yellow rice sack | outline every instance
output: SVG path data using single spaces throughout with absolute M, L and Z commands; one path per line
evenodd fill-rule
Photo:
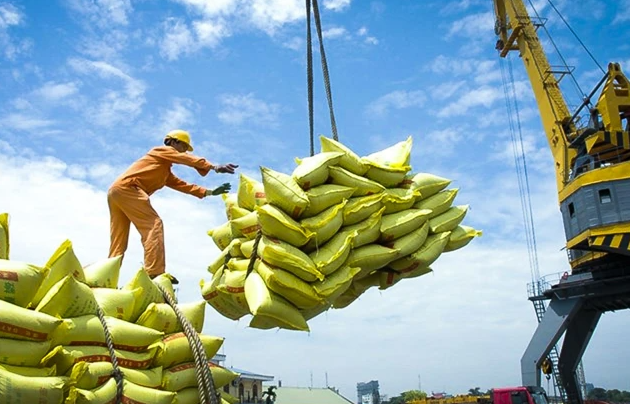
M 128 380 L 123 380 L 123 396 L 121 400 L 122 403 L 159 404 L 172 404 L 176 402 L 176 393 L 159 390 L 141 386 L 134 383 Z M 71 389 L 68 399 L 66 404 L 104 404 L 116 402 L 117 386 L 115 379 L 111 378 L 102 385 L 92 390 L 81 389 L 75 387 Z
M 103 327 L 98 317 L 91 315 L 65 319 L 62 324 L 58 327 L 52 335 L 53 345 L 76 345 L 107 346 Z M 164 333 L 153 329 L 125 321 L 112 317 L 105 317 L 110 335 L 111 335 L 115 348 L 135 352 L 144 350 L 150 345 L 163 337 Z
M 69 377 L 31 377 L 18 375 L 10 372 L 0 367 L 0 403 L 5 404 L 28 404 L 32 403 L 43 404 L 62 404 L 71 384 Z
M 342 201 L 344 202 L 329 208 L 317 215 L 307 219 L 303 219 L 300 223 L 303 228 L 315 234 L 304 247 L 305 251 L 311 251 L 321 246 L 333 237 L 341 227 L 343 224 L 343 208 L 345 207 L 346 201 Z
M 129 321 L 133 318 L 136 301 L 140 300 L 143 293 L 143 289 L 139 287 L 132 290 L 124 290 L 104 288 L 91 288 L 98 305 L 106 316 L 114 317 L 122 320 Z
M 257 181 L 246 175 L 240 173 L 240 180 L 237 193 L 238 207 L 253 211 L 256 206 L 261 206 L 267 203 L 264 186 L 261 182 Z
M 291 176 L 277 172 L 268 168 L 261 167 L 262 178 L 266 195 L 268 202 L 273 204 L 281 209 L 295 219 L 299 218 L 304 212 L 308 208 L 309 202 L 307 195 Z
M 408 209 L 408 210 L 387 215 L 383 215 L 382 219 L 380 240 L 383 242 L 388 242 L 401 237 L 419 228 L 427 221 L 431 211 L 426 209 Z
M 313 287 L 318 295 L 325 299 L 329 302 L 333 302 L 348 289 L 351 284 L 353 279 L 361 270 L 360 268 L 350 267 L 346 265 L 331 275 L 326 277 L 323 281 L 313 283 Z
M 250 323 L 250 327 L 256 328 L 267 329 L 278 327 L 293 330 L 309 331 L 309 327 L 298 309 L 285 299 L 269 290 L 261 276 L 256 272 L 252 272 L 247 278 L 245 285 L 245 291 L 247 299 L 251 312 L 254 316 Z
M 409 165 L 412 146 L 413 141 L 411 135 L 404 141 L 402 141 L 380 151 L 366 156 L 361 159 L 363 162 L 376 167 L 389 168 L 407 168 Z
M 313 188 L 306 192 L 308 198 L 310 203 L 303 215 L 304 218 L 312 217 L 335 205 L 336 205 L 351 197 L 356 189 L 339 185 L 331 184 L 326 184 Z
M 162 388 L 167 391 L 179 391 L 188 388 L 198 386 L 195 370 L 195 362 L 187 362 L 164 370 L 162 380 Z M 239 374 L 216 364 L 210 362 L 208 363 L 216 389 L 219 389 L 227 385 L 239 376 Z
M 89 286 L 76 280 L 73 276 L 68 275 L 52 287 L 40 302 L 35 310 L 53 316 L 58 316 L 63 318 L 83 316 L 89 314 L 96 315 L 98 306 L 97 302 L 92 291 Z
M 413 207 L 416 209 L 428 209 L 432 211 L 430 215 L 429 214 L 429 219 L 437 216 L 447 211 L 451 206 L 458 192 L 457 188 L 452 189 L 439 192 L 427 198 L 423 198 L 415 203 Z
M 400 167 L 402 168 L 396 168 L 370 165 L 370 163 L 367 164 L 371 166 L 366 173 L 365 177 L 382 185 L 387 188 L 396 187 L 400 182 L 404 180 L 405 176 L 411 168 L 410 166 Z
M 301 159 L 295 158 L 295 160 L 298 165 L 292 174 L 293 179 L 305 190 L 307 190 L 313 187 L 324 184 L 327 180 L 329 175 L 329 166 L 337 165 L 344 153 L 340 152 L 325 152 Z
M 222 267 L 215 274 L 212 280 L 208 282 L 201 280 L 200 285 L 203 299 L 219 313 L 225 317 L 233 320 L 237 320 L 247 314 L 249 314 L 249 310 L 238 306 L 234 302 L 231 296 L 227 293 L 220 290 L 218 286 L 222 284 L 224 278 L 223 273 L 224 271 Z
M 154 366 L 161 366 L 166 369 L 179 364 L 193 361 L 193 355 L 187 338 L 184 333 L 176 333 L 165 337 L 159 342 L 154 345 L 157 349 L 154 361 Z M 224 339 L 220 337 L 216 337 L 202 334 L 198 334 L 208 359 L 213 358 L 220 348 L 223 343 Z
M 335 140 L 321 136 L 320 135 L 321 151 L 324 152 L 341 152 L 343 154 L 338 163 L 339 166 L 357 175 L 364 175 L 368 168 L 368 166 L 362 162 L 359 156 L 346 146 Z
M 385 247 L 378 244 L 370 244 L 352 250 L 346 262 L 347 266 L 360 268 L 362 270 L 354 276 L 358 279 L 365 277 L 375 270 L 382 268 L 386 266 L 397 258 L 398 250 Z
M 43 341 L 47 340 L 55 329 L 61 324 L 62 320 L 49 315 L 20 307 L 0 300 L 0 337 L 3 337 L 22 340 L 37 341 Z
M 468 226 L 463 225 L 459 225 L 452 231 L 449 240 L 447 244 L 444 248 L 443 252 L 448 252 L 456 250 L 465 246 L 470 242 L 473 238 L 482 236 L 482 231 L 473 228 Z
M 312 308 L 306 309 L 300 309 L 299 311 L 305 321 L 309 321 L 310 319 L 314 318 L 330 309 L 331 307 L 331 303 L 327 302 L 325 302 L 321 304 Z
M 381 231 L 383 214 L 385 207 L 374 213 L 368 218 L 361 222 L 354 225 L 343 227 L 339 233 L 344 235 L 356 233 L 357 234 L 353 239 L 353 248 L 358 248 L 362 246 L 376 242 L 381 237 Z
M 344 207 L 343 214 L 343 225 L 346 226 L 352 225 L 360 222 L 366 219 L 374 213 L 380 210 L 383 205 L 382 199 L 386 194 L 382 193 L 367 196 L 350 198 Z
M 227 266 L 228 270 L 233 271 L 247 271 L 251 260 L 249 259 L 233 258 L 228 261 Z
M 353 245 L 353 241 L 357 236 L 359 232 L 349 232 L 345 232 L 339 233 L 324 245 L 315 251 L 309 254 L 318 271 L 327 276 L 333 273 L 344 264 L 347 258 Z
M 74 253 L 72 244 L 69 240 L 65 240 L 46 263 L 45 267 L 51 269 L 42 283 L 31 303 L 30 307 L 36 307 L 52 287 L 69 274 L 81 282 L 85 282 L 85 276 L 81 265 Z
M 41 361 L 47 354 L 51 346 L 51 341 L 43 341 L 39 342 L 31 341 L 24 341 L 6 338 L 0 338 L 0 364 L 5 364 L 17 366 L 35 367 L 39 365 Z
M 451 231 L 455 229 L 463 220 L 467 212 L 469 205 L 461 205 L 452 207 L 445 212 L 429 220 L 429 225 L 431 233 L 439 233 L 447 231 Z
M 208 267 L 208 272 L 213 274 L 217 272 L 217 270 L 225 265 L 225 260 L 228 254 L 233 257 L 238 256 L 242 253 L 241 247 L 245 238 L 239 238 L 231 241 L 228 246 L 221 251 L 221 252 Z
M 416 251 L 410 255 L 395 261 L 389 264 L 389 268 L 401 273 L 408 272 L 410 267 L 413 267 L 413 269 L 422 267 L 427 268 L 439 257 L 448 242 L 450 236 L 450 232 L 444 232 L 428 236 L 424 244 Z
M 235 404 L 239 403 L 239 399 L 236 397 L 229 394 L 224 391 L 221 391 L 221 404 Z M 177 403 L 180 404 L 184 404 L 182 403 Z
M 56 366 L 58 374 L 67 374 L 70 369 L 75 365 L 81 362 L 111 362 L 111 358 L 107 348 L 98 346 L 59 346 L 49 352 L 47 356 L 42 359 L 42 364 L 46 366 Z M 132 352 L 115 349 L 116 354 L 119 366 L 134 369 L 148 369 L 156 353 L 155 347 L 142 352 Z
M 247 275 L 247 271 L 239 270 L 225 270 L 223 274 L 223 283 L 218 285 L 218 290 L 224 294 L 231 297 L 234 304 L 237 307 L 243 312 L 249 312 L 249 308 L 246 302 L 244 284 L 245 286 L 245 279 Z
M 240 248 L 241 252 L 245 258 L 250 258 L 253 252 L 253 248 L 255 243 L 255 240 L 248 240 L 248 241 L 241 243 Z
M 262 277 L 267 287 L 272 291 L 283 297 L 289 301 L 299 309 L 309 309 L 322 303 L 322 299 L 317 294 L 315 290 L 312 286 L 291 273 L 268 265 L 260 261 L 256 268 L 256 272 Z
M 241 218 L 245 216 L 251 212 L 252 211 L 246 210 L 248 209 L 241 208 L 235 205 L 229 207 L 228 218 L 230 220 Z
M 419 266 L 417 267 L 411 266 L 403 272 L 397 272 L 393 270 L 383 271 L 377 271 L 380 276 L 380 281 L 379 290 L 385 290 L 389 288 L 399 282 L 400 280 L 405 279 L 418 277 L 432 272 L 432 269 L 429 267 L 425 267 Z
M 256 211 L 253 211 L 242 217 L 241 218 L 233 219 L 229 222 L 232 228 L 232 237 L 244 237 L 248 239 L 254 239 L 259 228 L 258 219 L 258 215 Z
M 416 198 L 420 196 L 419 192 L 413 189 L 393 188 L 384 191 L 383 203 L 385 207 L 385 211 L 384 214 L 390 214 L 403 211 L 411 208 L 415 204 Z
M 387 247 L 395 249 L 399 251 L 397 258 L 400 258 L 408 255 L 418 250 L 425 242 L 429 233 L 429 225 L 426 221 L 421 227 L 404 236 L 392 241 L 382 244 Z
M 9 227 L 9 217 L 8 213 L 2 213 L 0 216 L 0 259 L 8 260 L 10 255 L 10 250 Z
M 274 238 L 263 236 L 259 242 L 257 254 L 264 261 L 272 265 L 288 271 L 305 281 L 310 282 L 314 281 L 318 279 L 323 279 L 323 275 L 316 268 L 310 257 L 303 252 L 287 243 Z
M 163 303 L 165 302 L 163 294 L 158 287 L 157 284 L 161 285 L 169 295 L 175 298 L 173 287 L 168 274 L 162 274 L 152 280 L 148 275 L 145 270 L 141 268 L 136 274 L 123 288 L 125 290 L 134 290 L 139 287 L 142 288 L 143 292 L 140 299 L 135 302 L 134 307 L 134 312 L 130 321 L 135 322 L 140 315 L 144 312 L 150 303 Z
M 221 195 L 225 205 L 225 209 L 227 220 L 231 219 L 230 215 L 230 211 L 231 207 L 236 206 L 238 206 L 238 197 L 236 193 L 226 193 Z
M 270 204 L 268 204 L 261 207 L 257 208 L 258 218 L 264 235 L 271 236 L 286 242 L 296 247 L 300 247 L 306 244 L 315 234 L 312 232 L 303 228 L 302 225 L 281 210 Z
M 17 366 L 4 364 L 0 364 L 0 368 L 10 372 L 21 376 L 30 377 L 45 377 L 56 376 L 56 369 L 54 366 L 50 367 L 33 367 Z
M 375 273 L 360 279 L 354 278 L 349 288 L 336 299 L 333 303 L 333 308 L 338 309 L 345 308 L 355 301 L 370 288 L 379 285 L 380 279 L 380 273 Z
M 330 175 L 333 184 L 340 185 L 356 189 L 351 196 L 363 196 L 380 193 L 385 190 L 385 187 L 376 182 L 352 173 L 340 167 L 330 167 Z
M 136 323 L 141 326 L 150 328 L 161 332 L 167 334 L 182 332 L 183 328 L 178 319 L 172 307 L 165 303 L 151 303 L 144 312 L 138 319 Z M 182 312 L 183 316 L 189 321 L 194 329 L 198 332 L 202 331 L 205 315 L 205 301 L 200 301 L 189 303 L 181 303 L 177 305 L 178 309 Z
M 22 307 L 27 307 L 30 302 L 48 273 L 49 269 L 39 267 L 25 263 L 0 259 L 0 280 L 4 284 L 0 290 L 0 300 L 15 304 Z
M 90 287 L 111 288 L 117 288 L 120 270 L 122 263 L 122 256 L 109 258 L 89 265 L 83 268 L 85 276 L 86 282 Z
M 232 227 L 229 221 L 208 231 L 207 233 L 213 240 L 215 244 L 220 250 L 224 250 L 234 238 L 232 234 Z
M 73 366 L 70 375 L 71 379 L 76 381 L 76 388 L 91 390 L 103 384 L 112 378 L 113 366 L 110 362 L 80 362 Z M 140 386 L 156 389 L 161 388 L 163 371 L 161 367 L 157 367 L 144 370 L 138 369 L 120 368 L 123 374 L 124 379 Z
M 410 188 L 418 190 L 421 194 L 423 199 L 425 199 L 436 194 L 447 187 L 451 182 L 451 180 L 428 173 L 418 173 L 406 176 L 399 186 L 402 188 Z

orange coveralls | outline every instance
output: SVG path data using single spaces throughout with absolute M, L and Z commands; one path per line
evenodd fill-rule
M 147 273 L 151 276 L 156 276 L 165 272 L 165 254 L 163 225 L 162 221 L 150 203 L 149 196 L 165 186 L 201 198 L 205 196 L 206 188 L 185 182 L 171 173 L 172 164 L 182 164 L 195 168 L 201 176 L 205 176 L 214 167 L 206 159 L 185 153 L 181 153 L 169 146 L 160 146 L 152 149 L 144 156 L 131 165 L 123 174 L 114 181 L 108 192 L 108 202 L 110 213 L 110 233 L 111 237 L 109 257 L 115 257 L 124 254 L 127 248 L 131 222 L 136 227 L 141 236 L 141 240 L 144 248 L 144 266 Z

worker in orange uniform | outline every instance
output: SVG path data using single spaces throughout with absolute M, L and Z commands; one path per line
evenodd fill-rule
M 189 133 L 182 130 L 175 130 L 168 133 L 164 140 L 164 146 L 155 147 L 129 167 L 111 186 L 108 192 L 108 202 L 110 213 L 110 229 L 111 237 L 109 257 L 123 256 L 128 246 L 130 226 L 132 222 L 140 234 L 144 250 L 144 269 L 152 279 L 165 272 L 165 255 L 163 225 L 162 221 L 151 205 L 149 196 L 165 186 L 200 198 L 229 192 L 231 187 L 228 182 L 213 190 L 185 182 L 171 173 L 171 165 L 182 164 L 195 168 L 201 176 L 206 176 L 211 169 L 219 173 L 233 174 L 238 165 L 231 164 L 221 165 L 213 165 L 205 159 L 185 152 L 193 151 Z M 178 283 L 177 279 L 173 279 L 173 283 Z

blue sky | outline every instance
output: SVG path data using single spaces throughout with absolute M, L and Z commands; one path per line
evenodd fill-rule
M 517 181 L 502 86 L 500 62 L 496 54 L 492 2 L 483 0 L 436 1 L 402 0 L 390 1 L 320 0 L 340 140 L 364 156 L 413 135 L 412 168 L 453 179 L 452 187 L 461 188 L 455 203 L 472 205 L 465 223 L 484 230 L 484 236 L 461 251 L 443 256 L 434 266 L 435 274 L 403 282 L 388 291 L 371 290 L 347 309 L 332 311 L 311 321 L 311 334 L 247 329 L 247 320 L 232 323 L 207 308 L 205 332 L 226 337 L 228 364 L 275 376 L 285 385 L 304 386 L 323 386 L 325 377 L 351 399 L 357 382 L 379 379 L 382 393 L 390 395 L 418 387 L 418 374 L 426 391 L 465 392 L 471 387 L 489 388 L 520 383 L 520 358 L 536 326 L 534 310 L 525 295 L 530 276 Z M 308 156 L 304 3 L 296 0 L 49 0 L 0 0 L 0 210 L 12 213 L 13 259 L 42 264 L 65 238 L 70 238 L 85 265 L 107 255 L 109 231 L 106 191 L 113 179 L 175 127 L 190 130 L 197 153 L 216 163 L 240 163 L 241 171 L 257 178 L 260 164 L 290 174 L 296 157 Z M 528 166 L 541 274 L 558 273 L 568 269 L 550 155 L 527 79 L 518 56 L 511 57 Z M 165 222 L 168 269 L 181 279 L 180 301 L 200 299 L 198 281 L 209 277 L 204 269 L 219 252 L 204 232 L 225 221 L 220 198 L 200 200 L 165 189 L 151 199 Z M 558 0 L 554 2 L 602 66 L 613 60 L 629 67 L 630 1 Z M 605 314 L 584 358 L 587 380 L 598 386 L 630 390 L 630 349 L 626 343 L 630 317 L 624 313 Z M 602 75 L 546 1 L 533 1 L 586 93 Z M 315 134 L 331 135 L 317 50 L 315 54 Z M 120 282 L 127 281 L 143 259 L 138 235 L 133 233 Z M 176 167 L 175 172 L 187 180 L 211 187 L 230 179 L 235 188 L 238 178 L 214 175 L 200 179 L 193 170 Z M 571 107 L 580 99 L 567 78 L 562 85 Z M 558 56 L 550 51 L 551 64 L 559 64 Z

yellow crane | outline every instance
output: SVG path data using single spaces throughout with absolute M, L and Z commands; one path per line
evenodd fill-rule
M 498 38 L 496 48 L 501 58 L 517 53 L 525 68 L 537 103 L 543 128 L 553 157 L 559 202 L 566 238 L 566 248 L 571 271 L 554 285 L 537 280 L 537 293 L 530 297 L 537 309 L 539 324 L 521 360 L 522 386 L 541 386 L 541 368 L 546 374 L 553 373 L 564 401 L 580 404 L 583 400 L 580 389 L 579 364 L 602 313 L 630 308 L 630 84 L 618 63 L 610 63 L 599 82 L 574 111 L 570 111 L 559 84 L 563 77 L 572 73 L 569 69 L 558 70 L 551 66 L 538 35 L 538 29 L 545 23 L 531 18 L 523 0 L 493 0 L 496 19 L 495 32 Z M 556 344 L 564 334 L 560 356 L 554 356 Z M 550 300 L 546 310 L 543 300 Z
M 630 262 L 630 206 L 624 204 L 623 198 L 630 196 L 630 139 L 629 132 L 630 104 L 630 85 L 619 64 L 610 62 L 607 72 L 598 85 L 576 111 L 571 113 L 566 103 L 555 74 L 542 47 L 534 24 L 522 0 L 493 0 L 497 19 L 495 29 L 498 36 L 497 49 L 503 58 L 513 51 L 519 53 L 530 81 L 539 109 L 542 122 L 553 157 L 560 207 L 563 218 L 570 263 L 574 273 L 582 271 L 593 271 L 599 264 L 614 261 Z M 579 126 L 578 118 L 584 107 L 589 109 L 589 123 Z M 591 98 L 603 83 L 603 88 L 595 105 L 590 107 Z

